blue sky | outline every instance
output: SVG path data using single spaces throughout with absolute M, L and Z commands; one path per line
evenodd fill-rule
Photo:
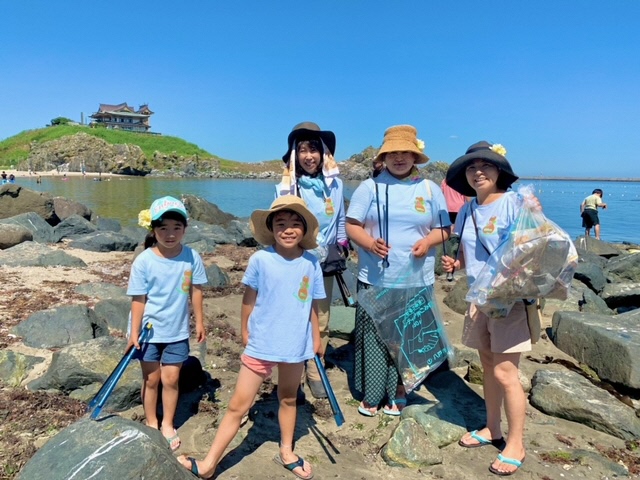
M 278 158 L 286 151 L 286 137 L 294 125 L 308 119 L 337 134 L 337 160 L 345 159 L 370 145 L 379 146 L 387 126 L 407 123 L 416 126 L 432 160 L 451 162 L 479 139 L 503 144 L 517 174 L 640 178 L 640 39 L 640 2 L 634 0 L 517 1 L 459 1 L 451 2 L 354 0 L 292 1 L 68 1 L 17 0 L 0 3 L 3 27 L 0 31 L 0 139 L 47 124 L 53 117 L 64 116 L 77 120 L 96 111 L 100 103 L 150 104 L 153 130 L 181 137 L 223 158 L 241 161 L 258 161 Z

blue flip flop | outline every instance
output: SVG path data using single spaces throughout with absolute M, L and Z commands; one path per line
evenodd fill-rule
M 376 412 L 372 412 L 368 409 L 360 405 L 358 408 L 358 412 L 362 415 L 364 416 L 373 417 L 377 415 L 377 410 Z
M 198 469 L 196 459 L 192 457 L 186 457 L 188 461 L 189 461 L 191 465 L 190 472 L 197 477 L 205 480 L 214 478 L 213 477 L 213 475 L 209 477 L 201 477 Z
M 401 414 L 401 410 L 393 410 L 393 406 L 406 406 L 407 403 L 406 398 L 395 398 L 391 403 L 391 408 L 384 407 L 383 409 L 383 413 L 384 413 L 391 416 L 400 416 Z
M 492 464 L 489 467 L 489 471 L 494 474 L 500 476 L 509 476 L 517 472 L 524 462 L 525 461 L 525 457 L 522 458 L 522 460 L 512 459 L 514 458 L 505 457 L 501 454 L 498 454 L 497 459 L 503 463 L 512 465 L 516 466 L 516 470 L 509 472 L 503 472 L 494 468 Z
M 503 450 L 506 444 L 506 443 L 503 437 L 496 439 L 490 440 L 477 434 L 478 430 L 475 430 L 469 433 L 471 437 L 479 442 L 478 444 L 466 444 L 460 439 L 458 443 L 461 446 L 465 448 L 476 448 L 491 445 L 495 447 L 499 450 Z

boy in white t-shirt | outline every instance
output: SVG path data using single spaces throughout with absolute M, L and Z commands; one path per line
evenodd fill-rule
M 273 460 L 302 479 L 313 478 L 312 466 L 292 452 L 296 417 L 296 395 L 305 361 L 313 358 L 321 349 L 318 321 L 318 300 L 325 298 L 322 270 L 316 257 L 306 251 L 317 247 L 318 222 L 301 198 L 291 195 L 276 198 L 269 210 L 255 210 L 251 216 L 250 226 L 257 241 L 268 247 L 252 255 L 242 281 L 245 285 L 241 311 L 241 331 L 245 350 L 241 357 L 242 363 L 233 395 L 206 458 L 200 461 L 184 456 L 178 457 L 179 462 L 200 478 L 211 478 L 225 450 L 238 431 L 244 414 L 249 410 L 262 383 L 276 365 L 279 371 L 278 385 L 280 437 L 280 450 Z

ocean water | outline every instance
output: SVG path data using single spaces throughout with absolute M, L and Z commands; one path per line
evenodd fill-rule
M 42 177 L 42 184 L 37 184 L 34 178 L 20 177 L 17 182 L 30 189 L 49 192 L 54 196 L 61 196 L 83 203 L 99 215 L 120 220 L 123 225 L 135 225 L 139 211 L 148 207 L 154 199 L 166 195 L 179 196 L 186 193 L 197 195 L 217 205 L 220 209 L 240 217 L 248 217 L 254 209 L 267 209 L 275 196 L 274 180 L 208 179 L 106 177 L 100 182 L 84 177 L 68 177 L 66 181 L 59 177 Z M 640 244 L 640 228 L 636 222 L 635 213 L 640 207 L 640 182 L 546 180 L 524 181 L 514 185 L 532 185 L 541 203 L 546 216 L 568 232 L 573 239 L 585 233 L 581 226 L 580 205 L 583 199 L 590 194 L 594 188 L 601 188 L 604 192 L 603 200 L 609 208 L 599 211 L 602 240 L 615 243 L 628 242 Z M 345 182 L 345 197 L 349 199 L 360 182 Z

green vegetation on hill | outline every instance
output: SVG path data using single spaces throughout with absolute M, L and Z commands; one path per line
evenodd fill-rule
M 41 143 L 57 139 L 64 136 L 71 135 L 81 132 L 98 137 L 111 144 L 134 144 L 140 147 L 148 159 L 152 159 L 154 152 L 158 151 L 164 154 L 176 154 L 180 156 L 188 156 L 197 155 L 202 158 L 208 157 L 219 158 L 200 148 L 196 145 L 176 137 L 160 135 L 153 135 L 101 128 L 90 128 L 86 126 L 59 125 L 39 129 L 24 131 L 0 142 L 0 165 L 13 166 L 28 157 L 30 145 L 33 141 Z M 237 162 L 228 162 L 232 165 Z

